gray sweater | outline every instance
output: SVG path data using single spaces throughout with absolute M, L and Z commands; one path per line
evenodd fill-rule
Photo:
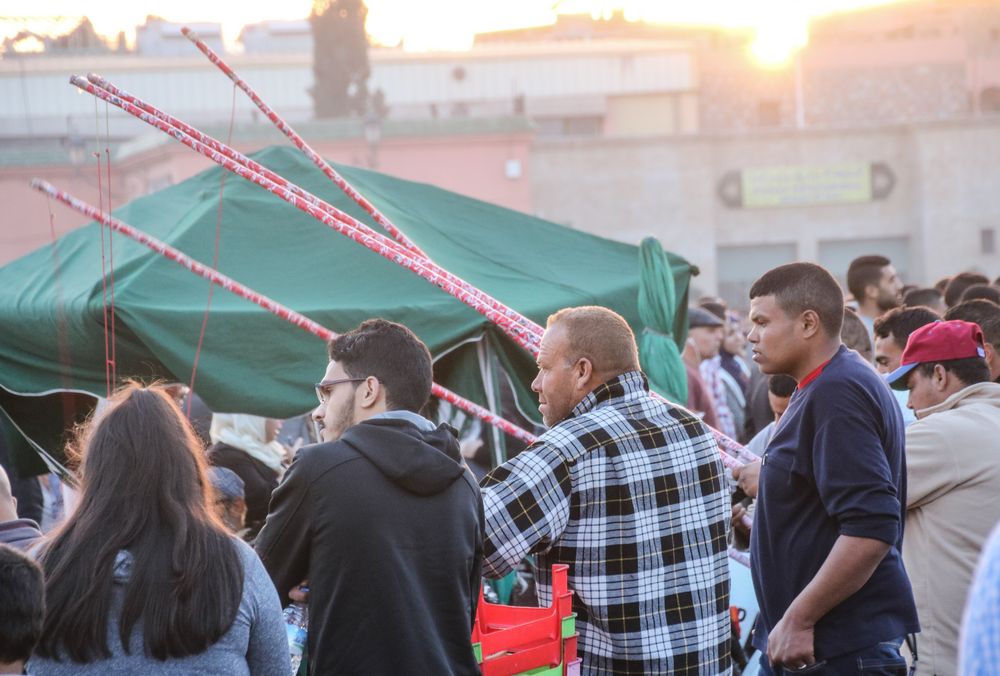
M 109 619 L 108 635 L 112 658 L 80 665 L 65 659 L 60 662 L 39 658 L 30 659 L 27 672 L 35 676 L 50 676 L 100 674 L 139 674 L 155 676 L 189 674 L 212 674 L 230 676 L 288 676 L 291 672 L 287 639 L 278 595 L 258 557 L 250 547 L 241 541 L 234 539 L 244 570 L 243 595 L 233 624 L 222 638 L 202 653 L 184 658 L 161 661 L 144 655 L 141 624 L 136 626 L 130 638 L 131 655 L 125 654 L 118 640 L 117 620 L 123 598 L 123 587 L 116 588 L 114 611 Z M 120 552 L 115 567 L 115 582 L 126 582 L 130 574 L 131 557 L 127 552 Z

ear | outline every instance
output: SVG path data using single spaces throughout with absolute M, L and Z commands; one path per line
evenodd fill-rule
M 989 342 L 985 342 L 984 347 L 985 359 L 988 365 L 992 368 L 996 365 L 996 361 L 998 357 L 998 353 L 995 347 Z
M 821 324 L 818 315 L 815 311 L 810 309 L 803 312 L 800 316 L 799 320 L 803 333 L 803 337 L 810 338 L 817 334 L 821 329 Z
M 879 297 L 879 286 L 876 284 L 867 284 L 864 289 L 864 293 L 865 299 L 873 299 Z
M 594 374 L 593 364 L 587 357 L 582 357 L 573 365 L 573 376 L 577 390 L 590 390 L 590 382 Z
M 943 392 L 948 388 L 949 382 L 949 374 L 942 364 L 935 364 L 934 370 L 932 376 L 932 383 L 935 390 L 939 392 Z
M 373 376 L 369 376 L 358 388 L 356 395 L 356 401 L 359 406 L 364 409 L 371 408 L 376 405 L 385 394 L 385 390 L 384 386 L 378 379 Z

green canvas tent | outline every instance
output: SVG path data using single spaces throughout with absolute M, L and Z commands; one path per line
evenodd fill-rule
M 341 333 L 374 316 L 404 323 L 425 341 L 435 357 L 435 379 L 476 402 L 498 410 L 500 385 L 505 381 L 522 414 L 537 419 L 536 402 L 528 386 L 535 373 L 533 358 L 476 312 L 419 277 L 359 245 L 256 186 L 230 174 L 224 188 L 218 269 L 236 280 Z M 351 167 L 336 168 L 439 264 L 541 324 L 557 308 L 594 303 L 616 309 L 640 332 L 638 309 L 639 267 L 638 247 L 607 240 L 430 186 Z M 0 269 L 0 411 L 25 435 L 58 458 L 65 424 L 80 417 L 92 395 L 105 395 L 105 336 L 103 315 L 100 228 L 92 223 Z M 197 371 L 196 390 L 212 409 L 287 418 L 305 411 L 315 404 L 311 385 L 321 376 L 326 360 L 323 342 L 242 299 L 216 288 Z M 117 376 L 189 381 L 210 283 L 122 235 L 114 235 Z M 209 265 L 213 258 L 221 169 L 215 168 L 119 208 L 114 215 Z M 374 222 L 293 148 L 269 147 L 253 155 L 257 161 L 367 223 Z M 684 309 L 691 266 L 678 256 L 669 255 L 676 274 L 678 306 Z

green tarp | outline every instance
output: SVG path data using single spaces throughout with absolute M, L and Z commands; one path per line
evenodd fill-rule
M 482 404 L 489 404 L 483 356 L 510 372 L 520 409 L 537 419 L 536 403 L 528 388 L 534 373 L 534 359 L 479 314 L 446 293 L 242 179 L 229 175 L 224 188 L 218 270 L 339 333 L 372 316 L 403 322 L 422 338 L 436 357 L 437 381 Z M 406 181 L 354 167 L 338 166 L 338 170 L 438 263 L 539 323 L 564 306 L 600 303 L 621 313 L 638 333 L 638 249 L 420 183 Z M 100 228 L 92 223 L 0 269 L 0 405 L 29 436 L 58 453 L 60 422 L 71 419 L 73 406 L 62 407 L 59 396 L 24 400 L 26 396 L 66 389 L 104 396 L 106 388 Z M 196 389 L 212 409 L 288 418 L 315 405 L 312 384 L 321 377 L 327 358 L 322 341 L 223 290 L 216 287 L 197 372 Z M 114 257 L 117 373 L 121 376 L 189 381 L 210 283 L 140 245 L 115 234 Z M 122 220 L 157 237 L 206 264 L 212 263 L 222 170 L 213 168 L 174 186 L 133 201 L 114 212 Z M 294 149 L 273 146 L 254 154 L 254 159 L 371 225 L 372 220 Z M 671 255 L 670 262 L 685 283 L 691 269 L 685 260 Z M 52 204 L 57 219 L 62 205 Z

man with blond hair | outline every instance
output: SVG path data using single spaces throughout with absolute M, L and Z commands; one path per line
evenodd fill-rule
M 623 318 L 604 307 L 566 308 L 549 317 L 538 359 L 539 372 L 531 387 L 539 396 L 539 409 L 549 430 L 513 459 L 493 470 L 482 482 L 486 524 L 484 569 L 488 576 L 499 577 L 511 572 L 525 556 L 536 555 L 539 604 L 552 603 L 551 565 L 568 564 L 584 674 L 636 673 L 719 674 L 730 670 L 729 582 L 726 549 L 728 494 L 716 443 L 699 419 L 652 396 L 641 370 L 633 333 Z

